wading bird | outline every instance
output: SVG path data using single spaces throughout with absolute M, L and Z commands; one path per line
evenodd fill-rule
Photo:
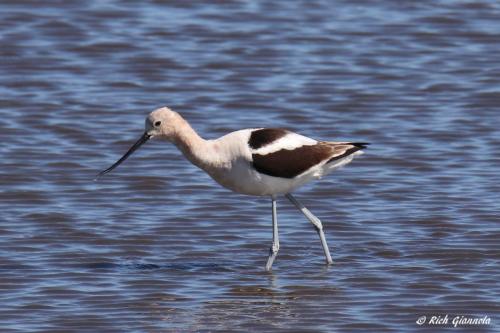
M 368 143 L 337 142 L 318 141 L 281 128 L 265 128 L 245 129 L 233 132 L 214 140 L 206 140 L 200 137 L 183 117 L 166 107 L 153 110 L 145 120 L 145 131 L 138 141 L 115 163 L 107 169 L 98 174 L 96 179 L 113 170 L 142 145 L 152 138 L 164 139 L 175 144 L 188 160 L 206 172 L 219 184 L 231 190 L 242 194 L 271 197 L 272 206 L 273 239 L 265 269 L 270 270 L 278 252 L 279 246 L 276 200 L 278 195 L 284 195 L 301 211 L 314 226 L 320 238 L 327 264 L 332 264 L 332 259 L 325 238 L 321 221 L 314 215 L 290 193 L 296 188 L 312 180 L 317 179 L 348 163 L 366 147 Z

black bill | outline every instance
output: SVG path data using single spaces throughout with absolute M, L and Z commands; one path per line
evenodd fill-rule
M 116 162 L 108 168 L 99 173 L 95 179 L 96 180 L 97 180 L 102 176 L 110 172 L 114 169 L 124 161 L 135 151 L 142 145 L 148 141 L 151 137 L 152 136 L 145 132 L 140 138 L 123 156 Z

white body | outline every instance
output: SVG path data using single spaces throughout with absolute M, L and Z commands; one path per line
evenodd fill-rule
M 252 153 L 268 154 L 283 149 L 292 149 L 306 145 L 316 145 L 317 141 L 295 133 L 291 133 L 267 146 L 254 150 L 249 147 L 248 142 L 251 132 L 256 129 L 245 129 L 230 133 L 216 140 L 206 140 L 202 153 L 201 159 L 195 158 L 179 146 L 188 159 L 209 174 L 219 184 L 233 191 L 244 194 L 261 196 L 283 194 L 289 193 L 298 187 L 314 179 L 318 179 L 336 169 L 350 162 L 354 156 L 363 153 L 359 151 L 346 157 L 331 163 L 324 163 L 316 165 L 303 173 L 293 178 L 283 178 L 270 176 L 256 171 L 252 165 Z

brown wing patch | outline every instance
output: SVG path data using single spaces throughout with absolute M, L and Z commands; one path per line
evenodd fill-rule
M 258 149 L 269 144 L 290 133 L 288 130 L 280 128 L 264 128 L 266 129 L 261 129 L 253 131 L 250 136 L 248 143 L 252 149 Z
M 332 146 L 327 143 L 321 142 L 314 145 L 302 146 L 292 150 L 287 150 L 283 149 L 275 152 L 264 155 L 256 154 L 252 154 L 254 168 L 259 172 L 271 176 L 285 178 L 293 178 L 314 166 L 322 162 L 331 158 L 333 151 Z

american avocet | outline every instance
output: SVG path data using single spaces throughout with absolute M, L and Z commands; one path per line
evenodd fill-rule
M 332 259 L 325 238 L 321 221 L 314 215 L 291 194 L 294 189 L 312 180 L 317 179 L 348 163 L 366 147 L 368 143 L 336 142 L 318 141 L 281 128 L 265 128 L 245 129 L 233 132 L 214 140 L 206 140 L 200 137 L 184 118 L 167 107 L 163 107 L 151 112 L 145 122 L 145 131 L 141 137 L 119 160 L 107 169 L 98 174 L 97 178 L 113 170 L 149 139 L 158 138 L 167 140 L 175 144 L 189 161 L 209 174 L 216 182 L 233 191 L 244 194 L 271 197 L 272 203 L 273 240 L 265 270 L 270 270 L 279 248 L 276 201 L 277 195 L 285 195 L 306 217 L 314 226 L 319 235 L 327 263 L 331 265 Z

